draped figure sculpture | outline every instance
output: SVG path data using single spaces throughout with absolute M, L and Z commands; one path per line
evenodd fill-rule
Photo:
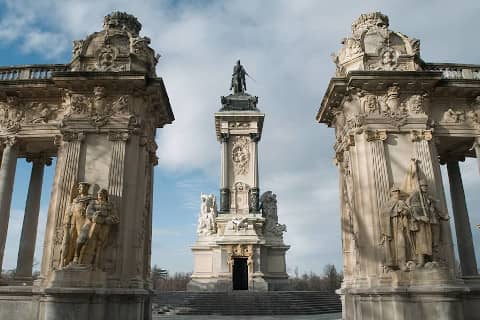
M 400 190 L 397 186 L 393 186 L 390 191 L 390 198 L 382 211 L 382 216 L 380 225 L 381 229 L 381 242 L 385 250 L 385 262 L 384 266 L 389 270 L 398 268 L 403 271 L 407 270 L 407 262 L 413 257 L 414 244 L 411 235 L 411 212 L 405 201 L 401 199 L 401 194 Z

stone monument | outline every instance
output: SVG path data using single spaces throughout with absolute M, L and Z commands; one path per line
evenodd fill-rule
M 434 64 L 424 62 L 420 57 L 420 41 L 389 29 L 388 17 L 378 12 L 361 15 L 352 25 L 352 35 L 342 41 L 343 46 L 334 58 L 337 68 L 335 77 L 331 79 L 317 115 L 317 121 L 336 129 L 335 161 L 340 173 L 341 217 L 344 271 L 344 280 L 340 291 L 343 302 L 343 319 L 477 319 L 480 312 L 480 281 L 476 265 L 471 231 L 458 163 L 466 157 L 480 157 L 480 65 Z M 447 163 L 454 217 L 448 215 L 439 165 Z M 461 270 L 461 277 L 456 270 L 450 225 L 452 217 L 455 223 Z
M 0 288 L 0 319 L 51 320 L 76 319 L 149 319 L 151 315 L 150 297 L 151 293 L 150 269 L 153 169 L 157 162 L 155 136 L 156 128 L 160 128 L 174 120 L 167 93 L 162 79 L 156 76 L 155 68 L 158 57 L 150 46 L 149 38 L 140 36 L 141 24 L 134 16 L 119 11 L 105 16 L 103 30 L 90 35 L 84 40 L 74 41 L 72 61 L 64 65 L 35 65 L 0 68 L 0 136 L 2 157 L 0 171 L 0 267 L 3 258 L 17 158 L 26 158 L 33 163 L 18 258 L 17 271 L 13 282 L 2 281 Z M 32 268 L 44 166 L 50 164 L 52 156 L 57 158 L 53 185 L 46 226 L 40 277 L 32 282 Z
M 194 256 L 194 271 L 187 289 L 196 291 L 205 290 L 217 291 L 246 290 L 257 291 L 278 290 L 285 287 L 288 276 L 286 272 L 285 254 L 289 247 L 283 243 L 283 234 L 286 230 L 286 226 L 278 223 L 276 195 L 267 190 L 260 198 L 258 166 L 258 145 L 262 132 L 264 116 L 257 108 L 258 98 L 246 93 L 246 70 L 239 60 L 233 70 L 231 87 L 234 93 L 221 98 L 222 108 L 215 115 L 215 125 L 217 138 L 221 145 L 221 173 L 220 206 L 218 211 L 215 196 L 202 194 L 200 212 L 198 222 L 198 238 L 192 249 Z

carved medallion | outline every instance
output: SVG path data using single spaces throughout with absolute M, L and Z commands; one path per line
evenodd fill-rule
M 249 149 L 249 138 L 244 136 L 240 136 L 235 138 L 232 150 L 232 158 L 234 166 L 234 172 L 239 175 L 244 175 L 248 173 L 249 167 L 250 154 Z

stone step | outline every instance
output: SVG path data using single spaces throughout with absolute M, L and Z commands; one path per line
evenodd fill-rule
M 243 291 L 239 292 L 158 292 L 152 297 L 153 309 L 154 314 L 169 310 L 175 314 L 190 315 L 207 315 L 211 314 L 228 315 L 274 315 L 283 314 L 287 315 L 304 314 L 317 314 L 341 312 L 341 303 L 338 295 L 330 292 L 316 291 L 286 291 L 264 292 L 254 292 Z

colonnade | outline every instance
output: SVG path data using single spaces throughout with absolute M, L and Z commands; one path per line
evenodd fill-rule
M 27 162 L 32 162 L 32 167 L 25 208 L 22 229 L 19 246 L 16 271 L 13 280 L 24 283 L 31 283 L 38 224 L 42 186 L 45 166 L 51 165 L 52 159 L 44 154 L 40 153 L 26 156 Z M 2 269 L 10 215 L 11 205 L 18 154 L 18 142 L 14 137 L 4 142 L 0 168 L 0 270 Z
M 460 266 L 462 276 L 474 276 L 478 274 L 478 272 L 476 260 L 469 216 L 466 203 L 462 178 L 459 166 L 459 159 L 455 158 L 450 158 L 445 160 L 447 168 L 450 190 L 452 206 L 457 242 Z M 477 159 L 479 174 L 480 172 L 480 138 L 476 138 L 473 148 Z

